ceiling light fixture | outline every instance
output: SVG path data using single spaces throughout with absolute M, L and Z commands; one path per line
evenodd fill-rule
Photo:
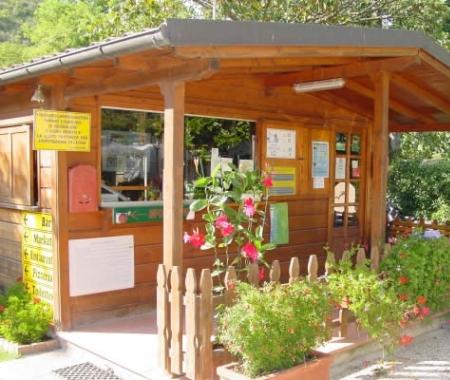
M 44 103 L 46 102 L 46 98 L 42 90 L 42 85 L 41 87 L 40 83 L 34 92 L 31 98 L 31 101 L 34 102 L 40 103 Z
M 342 78 L 335 78 L 337 79 L 332 79 L 319 81 L 296 83 L 293 86 L 294 92 L 299 93 L 321 91 L 337 89 L 341 88 L 345 86 L 345 80 Z

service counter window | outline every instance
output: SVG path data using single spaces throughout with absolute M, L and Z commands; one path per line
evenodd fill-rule
M 163 148 L 164 130 L 162 113 L 123 110 L 104 108 L 102 112 L 102 205 L 108 207 L 108 203 L 138 201 L 162 201 L 163 167 L 164 153 Z M 242 168 L 253 168 L 255 153 L 255 124 L 247 121 L 226 120 L 192 116 L 186 116 L 185 121 L 184 179 L 185 189 L 185 198 L 190 200 L 193 196 L 193 188 L 192 183 L 197 177 L 210 175 L 212 165 L 231 163 Z

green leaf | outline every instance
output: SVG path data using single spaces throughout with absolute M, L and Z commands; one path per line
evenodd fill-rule
M 194 200 L 190 205 L 189 209 L 193 212 L 197 212 L 203 210 L 207 205 L 207 200 L 205 199 L 196 199 L 198 200 Z

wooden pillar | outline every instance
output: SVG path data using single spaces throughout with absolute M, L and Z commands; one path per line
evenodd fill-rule
M 174 266 L 182 267 L 183 231 L 183 172 L 184 150 L 184 117 L 185 87 L 184 82 L 166 82 L 159 85 L 164 98 L 164 158 L 163 181 L 163 262 L 169 270 Z
M 377 268 L 379 264 L 379 256 L 380 248 L 385 244 L 386 212 L 386 196 L 387 170 L 389 162 L 388 140 L 389 128 L 389 75 L 385 72 L 380 72 L 373 77 L 374 83 L 375 96 L 374 101 L 374 114 L 372 134 L 372 167 L 371 190 L 371 224 L 370 228 L 371 244 L 371 253 L 372 267 Z

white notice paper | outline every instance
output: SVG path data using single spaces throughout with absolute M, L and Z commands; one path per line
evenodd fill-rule
M 278 129 L 268 128 L 266 134 L 267 132 L 266 143 L 266 158 L 273 158 L 296 159 L 296 131 L 294 130 Z
M 335 179 L 345 179 L 346 165 L 346 158 L 342 157 L 336 157 L 335 170 Z
M 316 189 L 323 189 L 325 187 L 324 182 L 324 177 L 313 177 L 313 188 Z
M 69 240 L 69 272 L 70 296 L 77 296 L 97 293 L 134 287 L 134 240 L 132 235 L 122 236 L 98 238 Z

